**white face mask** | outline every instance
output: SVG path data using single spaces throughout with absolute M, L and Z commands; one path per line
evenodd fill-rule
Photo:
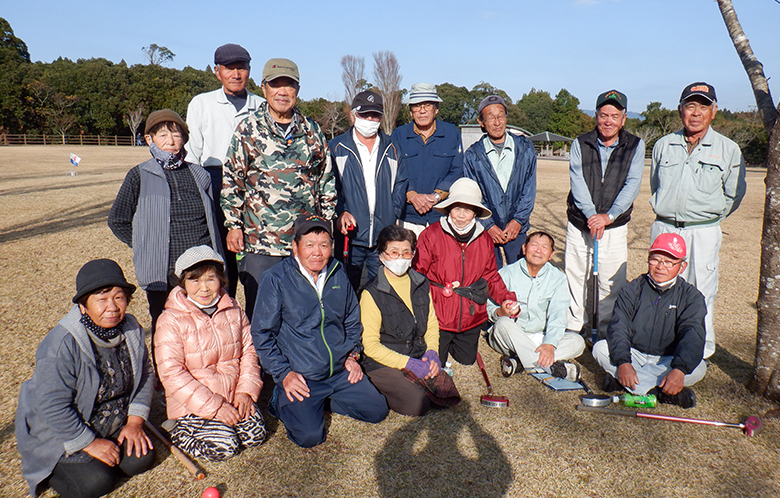
M 394 274 L 399 277 L 402 276 L 407 272 L 411 265 L 412 259 L 399 258 L 394 260 L 387 260 L 380 258 L 384 266 Z
M 476 222 L 476 216 L 463 228 L 458 228 L 451 216 L 449 216 L 448 219 L 450 225 L 453 230 L 460 235 L 465 235 L 475 226 Z
M 355 123 L 354 125 L 357 132 L 362 136 L 368 138 L 374 137 L 377 133 L 380 126 L 380 122 L 365 119 L 358 117 L 355 113 Z

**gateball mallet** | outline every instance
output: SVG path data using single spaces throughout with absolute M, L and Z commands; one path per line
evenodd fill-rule
M 760 420 L 757 416 L 749 416 L 744 423 L 732 423 L 690 418 L 672 416 L 631 411 L 606 408 L 593 406 L 577 405 L 576 410 L 621 416 L 687 423 L 723 427 L 737 428 L 742 430 L 748 437 L 755 436 L 761 430 L 762 424 Z
M 176 446 L 147 420 L 148 421 L 144 421 L 144 425 L 175 457 L 190 473 L 196 480 L 201 480 L 205 478 L 205 473 L 180 449 Z
M 595 344 L 598 338 L 599 322 L 599 286 L 598 279 L 599 281 L 598 262 L 598 247 L 599 243 L 594 234 L 593 244 L 594 248 L 593 253 L 592 274 L 593 286 L 593 305 L 592 322 L 591 343 Z
M 505 396 L 494 395 L 491 383 L 490 382 L 481 355 L 478 350 L 476 354 L 476 359 L 487 386 L 488 394 L 480 396 L 480 401 L 483 406 L 491 407 L 504 408 L 509 406 L 509 399 Z

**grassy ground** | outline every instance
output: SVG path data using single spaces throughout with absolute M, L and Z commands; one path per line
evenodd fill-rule
M 375 427 L 336 415 L 331 418 L 327 443 L 310 450 L 300 449 L 287 440 L 283 426 L 269 418 L 270 437 L 266 443 L 222 464 L 202 463 L 208 477 L 196 483 L 159 444 L 159 463 L 154 469 L 123 484 L 111 497 L 199 497 L 206 486 L 218 486 L 225 498 L 339 496 L 353 497 L 646 496 L 749 496 L 772 497 L 780 495 L 780 433 L 773 420 L 765 419 L 763 433 L 748 439 L 737 430 L 581 413 L 574 410 L 579 394 L 551 392 L 529 376 L 500 377 L 497 355 L 482 343 L 480 347 L 497 393 L 510 397 L 508 410 L 481 408 L 478 399 L 485 390 L 477 366 L 455 365 L 455 380 L 464 400 L 459 406 L 416 419 L 393 414 Z M 32 375 L 35 349 L 43 337 L 69 309 L 77 271 L 87 260 L 105 256 L 117 260 L 134 282 L 131 251 L 116 240 L 105 225 L 108 212 L 127 169 L 148 157 L 146 148 L 29 146 L 0 148 L 0 385 L 0 497 L 20 497 L 26 492 L 15 442 L 13 421 L 20 384 Z M 737 422 L 753 414 L 760 416 L 777 406 L 747 392 L 744 387 L 751 373 L 755 344 L 755 318 L 763 196 L 763 171 L 749 170 L 747 196 L 738 212 L 723 224 L 719 292 L 715 322 L 719 346 L 705 379 L 696 388 L 700 404 L 689 411 L 663 405 L 655 413 Z M 562 252 L 565 234 L 565 197 L 568 190 L 567 163 L 547 160 L 539 163 L 537 201 L 531 224 L 553 233 Z M 651 213 L 646 176 L 629 231 L 629 278 L 645 271 Z M 585 378 L 593 388 L 600 386 L 603 374 L 586 351 L 582 358 Z M 144 325 L 150 322 L 141 291 L 129 309 Z M 84 158 L 76 176 L 69 176 L 68 152 L 74 152 Z M 158 399 L 151 418 L 158 424 L 165 416 Z M 561 251 L 555 261 L 561 267 Z

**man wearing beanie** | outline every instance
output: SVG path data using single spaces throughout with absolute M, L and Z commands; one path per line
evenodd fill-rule
M 261 103 L 258 109 L 241 122 L 234 133 L 223 169 L 223 184 L 221 202 L 228 230 L 227 249 L 235 253 L 245 253 L 238 264 L 239 276 L 245 289 L 247 315 L 252 317 L 257 295 L 257 283 L 261 274 L 291 253 L 294 221 L 302 214 L 317 214 L 330 221 L 335 215 L 336 200 L 335 179 L 332 173 L 330 155 L 325 137 L 319 125 L 312 119 L 303 116 L 296 106 L 300 79 L 298 66 L 290 59 L 271 59 L 263 66 L 262 89 L 266 101 Z
M 406 174 L 396 146 L 388 135 L 380 130 L 379 126 L 383 113 L 383 103 L 380 95 L 371 91 L 363 91 L 355 96 L 352 103 L 353 125 L 347 132 L 332 139 L 329 144 L 335 167 L 336 184 L 338 196 L 336 229 L 345 237 L 349 237 L 350 249 L 343 261 L 353 287 L 356 291 L 360 286 L 364 265 L 367 272 L 367 281 L 373 279 L 379 267 L 379 260 L 376 248 L 379 232 L 385 227 L 396 223 L 406 202 Z
M 407 101 L 413 121 L 394 130 L 392 134 L 393 140 L 399 148 L 405 164 L 409 183 L 404 210 L 402 214 L 403 226 L 419 235 L 425 227 L 439 220 L 441 214 L 432 209 L 434 205 L 448 196 L 450 187 L 454 181 L 463 176 L 463 155 L 461 133 L 457 126 L 437 119 L 441 100 L 434 84 L 420 82 L 412 85 Z
M 720 222 L 738 208 L 746 191 L 745 167 L 741 152 L 737 144 L 714 130 L 710 125 L 718 111 L 715 90 L 709 83 L 697 82 L 689 85 L 682 92 L 678 109 L 684 128 L 658 140 L 653 149 L 650 183 L 651 191 L 650 203 L 657 217 L 651 228 L 651 240 L 663 233 L 675 233 L 683 237 L 688 247 L 691 263 L 683 273 L 684 278 L 702 292 L 707 303 L 705 358 L 709 358 L 715 351 L 714 304 L 717 295 L 719 254 L 722 237 Z
M 225 219 L 219 204 L 220 193 L 222 188 L 222 169 L 233 133 L 238 123 L 255 111 L 263 100 L 260 96 L 251 93 L 246 88 L 249 78 L 251 57 L 245 48 L 235 44 L 225 44 L 216 49 L 214 56 L 214 73 L 223 86 L 216 90 L 195 96 L 189 104 L 186 118 L 190 133 L 190 139 L 186 146 L 188 162 L 199 164 L 207 170 L 211 176 L 214 196 L 214 208 L 220 230 L 220 235 L 224 245 L 227 233 L 224 223 Z M 226 251 L 226 271 L 229 281 L 228 292 L 231 297 L 235 297 L 238 278 L 235 253 Z
M 578 137 L 572 144 L 569 167 L 571 188 L 567 201 L 567 231 L 565 251 L 565 266 L 571 300 L 567 318 L 567 328 L 580 334 L 586 321 L 585 312 L 588 290 L 586 283 L 594 252 L 594 240 L 598 242 L 599 296 L 593 296 L 599 303 L 599 324 L 592 324 L 591 329 L 598 328 L 598 337 L 604 338 L 615 300 L 626 280 L 627 258 L 627 227 L 635 200 L 639 192 L 644 168 L 644 141 L 622 129 L 626 121 L 627 100 L 626 95 L 614 89 L 599 95 L 596 102 L 596 128 Z

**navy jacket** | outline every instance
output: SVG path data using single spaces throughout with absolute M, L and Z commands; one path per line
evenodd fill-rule
M 408 190 L 426 194 L 432 193 L 437 189 L 448 193 L 453 182 L 463 176 L 463 156 L 461 134 L 456 125 L 437 120 L 435 133 L 424 143 L 421 137 L 414 132 L 414 122 L 395 128 L 392 134 L 392 139 L 400 149 L 409 181 Z M 434 223 L 440 219 L 441 214 L 433 210 L 421 216 L 411 204 L 407 204 L 401 217 L 405 221 L 422 225 Z
M 502 189 L 495 171 L 487 156 L 483 142 L 484 135 L 466 151 L 464 159 L 464 176 L 475 180 L 480 186 L 483 197 L 483 204 L 492 211 L 492 217 L 486 220 L 480 220 L 486 230 L 496 224 L 502 231 L 513 218 L 521 224 L 521 233 L 526 233 L 529 227 L 529 219 L 535 203 L 536 185 L 536 169 L 537 163 L 535 150 L 531 142 L 525 137 L 519 136 L 512 133 L 507 133 L 508 138 L 514 139 L 515 145 L 515 160 L 506 193 Z
M 358 301 L 342 264 L 332 258 L 328 263 L 325 284 L 321 298 L 309 280 L 303 275 L 295 258 L 290 256 L 263 273 L 258 284 L 261 291 L 258 295 L 251 326 L 252 338 L 263 369 L 272 375 L 276 383 L 281 383 L 289 371 L 295 371 L 310 380 L 319 381 L 340 373 L 350 352 L 362 350 L 361 340 L 362 330 Z
M 679 369 L 686 375 L 690 374 L 702 360 L 705 341 L 705 325 L 704 321 L 707 310 L 704 298 L 700 291 L 680 277 L 668 288 L 661 291 L 651 283 L 648 275 L 644 274 L 625 285 L 621 290 L 615 303 L 607 334 L 611 363 L 616 366 L 631 362 L 630 348 L 634 348 L 647 354 L 663 356 L 674 356 L 670 367 Z
M 380 130 L 378 134 L 377 166 L 375 175 L 376 189 L 376 197 L 374 215 L 370 217 L 363 168 L 358 150 L 353 137 L 353 127 L 346 132 L 332 139 L 329 143 L 336 176 L 337 204 L 336 208 L 337 216 L 346 211 L 355 217 L 357 225 L 352 244 L 365 247 L 375 247 L 378 235 L 382 228 L 396 223 L 406 202 L 406 194 L 408 182 L 403 162 L 399 157 L 398 150 L 388 135 Z

